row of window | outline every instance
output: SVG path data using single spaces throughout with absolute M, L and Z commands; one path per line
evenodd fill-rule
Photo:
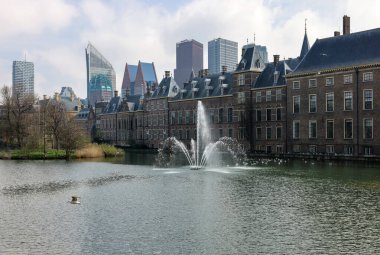
M 351 145 L 344 145 L 343 149 L 343 153 L 347 155 L 352 155 L 354 150 L 353 146 Z M 373 147 L 371 146 L 362 146 L 362 153 L 365 155 L 373 155 Z M 308 145 L 308 152 L 311 153 L 318 153 L 321 146 L 313 145 Z M 330 154 L 336 153 L 335 152 L 335 146 L 333 145 L 325 145 L 325 153 Z M 301 145 L 293 145 L 293 152 L 297 153 L 301 152 Z
M 279 126 L 275 128 L 275 139 L 282 139 L 283 135 L 281 134 L 283 133 L 282 130 L 283 129 L 282 126 Z M 266 127 L 265 130 L 266 131 L 265 135 L 265 139 L 268 140 L 273 140 L 272 127 Z M 256 127 L 256 139 L 259 140 L 263 139 L 264 138 L 262 132 L 262 127 Z
M 258 122 L 264 120 L 263 116 L 263 112 L 265 112 L 266 113 L 265 118 L 266 121 L 270 121 L 274 120 L 281 121 L 282 119 L 282 108 L 272 109 L 269 108 L 264 110 L 258 109 L 256 111 L 256 121 Z M 275 118 L 272 117 L 275 116 Z
M 366 82 L 373 81 L 373 72 L 367 72 L 363 73 L 363 82 Z M 353 75 L 351 74 L 346 74 L 348 75 L 343 75 L 343 83 L 346 84 L 352 84 L 353 80 Z M 325 86 L 333 86 L 334 84 L 334 77 L 326 77 L 325 80 Z M 317 87 L 317 79 L 309 79 L 308 83 L 308 87 L 310 88 L 314 88 Z M 293 89 L 300 89 L 300 81 L 293 81 Z
M 177 111 L 179 112 L 172 111 L 170 114 L 170 123 L 171 125 L 180 124 L 178 125 L 185 124 L 191 124 L 196 123 L 196 120 L 197 116 L 196 112 L 192 113 L 189 111 L 185 111 L 185 115 L 183 117 L 183 112 L 181 111 Z M 207 115 L 208 115 L 210 124 L 211 123 L 222 123 L 226 122 L 230 123 L 233 122 L 233 108 L 227 108 L 227 116 L 225 116 L 225 108 L 221 108 L 216 110 L 216 116 L 215 116 L 215 112 L 214 110 L 210 110 Z M 239 121 L 241 118 L 239 115 L 238 117 Z M 245 112 L 241 111 L 240 110 L 240 114 Z M 216 118 L 214 117 L 217 117 L 217 121 Z M 226 119 L 224 118 L 227 117 Z
M 363 118 L 363 139 L 373 139 L 373 118 Z M 353 119 L 344 119 L 344 139 L 353 139 Z M 308 127 L 308 139 L 317 139 L 317 120 L 309 120 Z M 325 139 L 334 139 L 334 120 L 326 120 L 325 133 Z M 293 120 L 293 139 L 300 139 L 300 120 Z
M 281 89 L 276 89 L 276 95 L 275 93 L 276 99 L 276 101 L 281 101 L 282 99 L 283 94 L 283 90 Z M 272 100 L 272 90 L 268 90 L 265 92 L 265 96 L 266 102 L 271 102 Z M 262 91 L 257 91 L 256 94 L 256 102 L 262 102 L 262 95 L 263 97 Z
M 373 89 L 364 89 L 363 92 L 363 110 L 373 110 Z M 344 103 L 344 111 L 353 111 L 353 91 L 343 91 Z M 327 93 L 325 98 L 326 102 L 326 106 L 325 111 L 328 112 L 334 112 L 334 92 Z M 312 113 L 317 112 L 317 94 L 309 94 L 309 112 Z M 293 96 L 293 113 L 299 113 L 301 105 L 301 97 L 301 95 Z
M 178 129 L 180 130 L 172 130 L 171 136 L 175 137 L 180 140 L 185 140 L 196 139 L 196 130 L 192 130 L 188 129 L 184 130 Z M 167 138 L 167 134 L 166 131 L 160 130 L 149 130 L 145 132 L 144 138 L 147 139 L 152 140 L 163 139 Z M 221 129 L 210 130 L 212 137 L 210 138 L 215 139 L 215 140 L 225 136 L 232 137 L 234 137 L 233 130 L 234 129 L 230 128 L 226 130 L 219 128 Z M 237 135 L 237 139 L 241 140 L 242 139 L 246 139 L 246 135 L 245 128 L 241 127 L 238 131 Z M 142 131 L 138 131 L 138 139 L 142 139 L 143 137 L 143 133 Z

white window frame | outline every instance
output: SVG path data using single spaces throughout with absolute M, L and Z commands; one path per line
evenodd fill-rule
M 317 95 L 315 94 L 309 94 L 309 113 L 316 113 L 317 111 Z M 315 96 L 315 111 L 312 112 L 311 109 L 311 97 L 314 96 Z
M 334 92 L 329 92 L 327 93 L 326 94 L 326 112 L 334 112 L 334 107 L 335 109 L 334 105 L 335 103 Z M 328 110 L 328 96 L 331 95 L 332 95 L 332 110 Z
M 335 125 L 334 119 L 326 119 L 326 125 L 325 130 L 326 128 L 325 132 L 326 130 L 325 134 L 326 132 L 325 136 L 326 134 L 325 138 L 328 139 L 334 139 L 335 137 L 335 127 L 334 123 Z M 332 131 L 334 132 L 332 132 L 333 134 L 332 138 L 329 138 L 328 135 L 328 123 L 331 122 L 332 122 L 332 127 L 333 127 Z
M 300 89 L 300 81 L 299 80 L 297 81 L 293 81 L 293 89 Z
M 300 139 L 300 121 L 298 120 L 293 120 L 292 130 L 293 136 L 292 134 L 293 139 Z M 298 135 L 296 138 L 295 133 L 295 127 L 297 123 L 298 125 Z
M 262 95 L 261 91 L 257 91 L 256 94 L 256 102 L 262 102 Z
M 295 98 L 298 98 L 299 102 L 299 111 L 297 113 L 300 113 L 301 107 L 301 100 L 300 95 L 295 95 L 297 96 L 293 96 L 293 113 L 296 113 L 294 110 L 295 106 L 294 108 L 295 104 Z
M 344 121 L 344 139 L 347 140 L 353 140 L 354 138 L 354 132 L 353 119 L 351 118 L 345 118 Z M 349 121 L 353 124 L 351 125 L 352 127 L 352 136 L 351 138 L 347 138 L 346 135 L 346 122 Z
M 363 82 L 366 82 L 373 81 L 373 72 L 364 72 L 363 75 Z
M 343 76 L 343 80 L 344 84 L 352 84 L 353 82 L 353 76 L 352 74 L 348 74 Z
M 318 136 L 317 135 L 318 131 L 317 133 L 318 130 L 317 129 L 317 120 L 309 120 L 309 139 L 317 139 Z M 311 124 L 315 124 L 315 137 L 312 137 L 311 126 Z
M 343 100 L 344 107 L 344 111 L 352 111 L 354 107 L 353 106 L 353 95 L 352 91 L 345 91 L 343 92 L 344 96 L 344 102 Z M 346 93 L 350 93 L 351 95 L 351 109 L 347 109 L 346 106 Z
M 282 128 L 283 130 L 282 126 L 276 126 L 276 139 L 282 139 L 283 135 Z M 278 137 L 278 132 L 277 131 L 278 129 L 282 130 L 280 131 L 281 133 L 281 137 Z
M 281 101 L 282 95 L 282 89 L 276 89 L 276 101 Z
M 267 90 L 266 93 L 266 102 L 271 102 L 272 95 L 272 91 L 271 90 Z
M 309 79 L 309 88 L 316 88 L 317 86 L 317 79 Z
M 326 77 L 325 80 L 325 85 L 328 86 L 333 86 L 334 84 L 334 77 Z M 331 84 L 328 83 L 328 81 L 331 81 Z
M 364 89 L 363 92 L 363 110 L 373 110 L 373 97 L 374 99 L 373 93 L 373 89 Z M 366 109 L 365 106 L 366 101 L 364 100 L 366 99 L 365 96 L 366 91 L 371 91 L 371 107 L 370 109 Z
M 373 135 L 374 127 L 373 118 L 363 118 L 363 139 L 367 139 L 368 140 L 373 139 Z M 371 137 L 369 138 L 366 137 L 366 126 L 365 124 L 366 120 L 370 120 L 372 125 L 371 126 L 372 128 Z
M 272 140 L 273 139 L 272 134 L 272 127 L 266 127 L 266 135 L 265 140 Z M 268 138 L 268 134 L 270 134 L 270 138 Z M 270 132 L 267 131 L 270 130 Z
M 258 127 L 256 127 L 256 139 L 262 140 L 262 127 L 260 126 Z M 258 131 L 260 128 L 260 136 L 259 138 Z
M 334 145 L 326 145 L 326 153 L 329 154 L 334 154 L 335 152 L 335 150 Z

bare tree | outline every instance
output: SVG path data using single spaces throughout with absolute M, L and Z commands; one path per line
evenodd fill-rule
M 59 149 L 59 145 L 61 136 L 61 132 L 64 125 L 67 120 L 65 105 L 61 102 L 55 100 L 51 100 L 48 104 L 45 105 L 45 110 L 44 108 L 45 114 L 46 128 L 47 132 L 51 134 L 53 136 L 54 144 L 55 149 Z
M 22 95 L 18 93 L 12 95 L 10 87 L 4 86 L 1 90 L 2 103 L 5 109 L 6 120 L 7 124 L 8 133 L 10 137 L 15 137 L 17 142 L 18 147 L 22 147 L 25 143 L 26 139 L 29 135 L 28 130 L 30 127 L 30 118 L 27 117 L 33 112 L 33 107 L 36 101 L 36 96 L 31 94 Z
M 72 153 L 77 149 L 81 148 L 83 145 L 89 142 L 89 137 L 85 134 L 83 130 L 77 122 L 76 123 L 74 118 L 70 119 L 66 119 L 61 127 L 61 131 L 60 131 L 63 138 L 60 143 L 62 148 L 65 150 L 66 154 L 66 158 L 69 159 L 71 154 Z

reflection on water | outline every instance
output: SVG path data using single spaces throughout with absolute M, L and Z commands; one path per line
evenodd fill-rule
M 253 166 L 220 168 L 193 171 L 185 168 L 152 169 L 152 156 L 130 155 L 126 162 L 107 162 L 19 161 L 0 161 L 0 254 L 380 254 L 380 168 L 375 165 L 355 165 L 298 161 L 284 162 L 264 161 Z M 81 204 L 76 206 L 68 202 L 73 194 L 81 197 Z M 140 164 L 130 164 L 134 160 L 147 160 Z

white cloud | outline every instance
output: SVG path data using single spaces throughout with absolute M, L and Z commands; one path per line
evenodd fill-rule
M 1 32 L 0 37 L 0 53 L 3 57 L 0 61 L 0 82 L 8 82 L 11 75 L 11 62 L 25 50 L 29 53 L 27 57 L 35 62 L 38 86 L 40 95 L 52 93 L 64 85 L 71 85 L 79 96 L 86 97 L 86 82 L 84 49 L 88 41 L 92 42 L 95 46 L 113 65 L 117 74 L 117 87 L 120 88 L 123 76 L 125 62 L 136 65 L 139 60 L 155 62 L 158 79 L 161 79 L 164 70 L 173 70 L 175 66 L 175 44 L 184 39 L 195 39 L 204 44 L 204 65 L 207 69 L 207 42 L 218 37 L 237 41 L 240 47 L 245 44 L 247 37 L 252 43 L 255 32 L 257 44 L 266 45 L 271 59 L 271 54 L 280 54 L 281 58 L 286 57 L 297 57 L 300 51 L 304 33 L 304 18 L 308 19 L 308 33 L 310 45 L 318 38 L 332 36 L 335 30 L 342 30 L 342 17 L 345 13 L 351 17 L 351 28 L 353 32 L 378 27 L 380 23 L 380 17 L 377 12 L 380 7 L 380 1 L 363 0 L 359 2 L 354 0 L 320 1 L 284 1 L 274 0 L 269 1 L 259 0 L 201 0 L 185 1 L 174 9 L 154 1 L 130 0 L 117 0 L 112 1 L 100 0 L 67 1 L 63 0 L 14 0 L 3 4 L 0 13 Z M 20 43 L 21 39 L 27 43 Z
M 6 39 L 10 37 L 15 37 L 19 35 L 32 35 L 41 33 L 46 30 L 57 31 L 69 25 L 72 18 L 76 16 L 77 12 L 75 8 L 67 3 L 63 0 L 32 0 L 34 1 L 26 0 L 12 0 L 2 4 L 0 10 L 0 17 L 1 31 L 0 38 Z

